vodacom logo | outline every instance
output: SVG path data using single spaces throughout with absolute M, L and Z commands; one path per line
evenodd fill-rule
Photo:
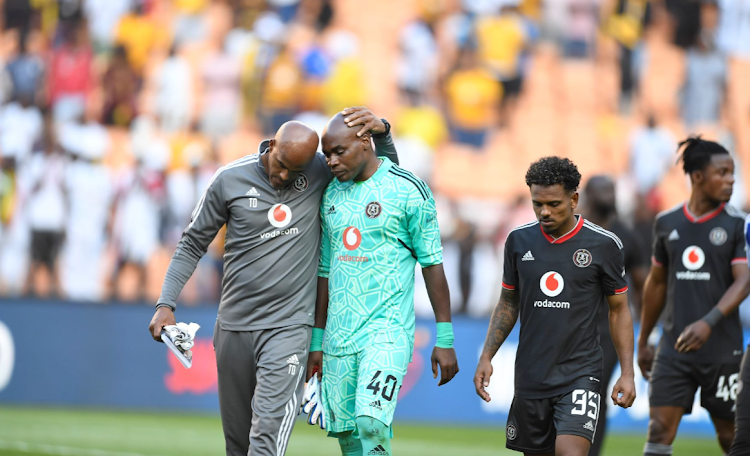
M 682 256 L 682 260 L 683 264 L 688 270 L 692 271 L 700 269 L 704 265 L 705 261 L 705 255 L 703 251 L 700 247 L 696 246 L 688 246 L 684 251 Z
M 551 297 L 556 297 L 563 291 L 564 287 L 564 280 L 562 276 L 558 273 L 554 271 L 549 271 L 542 276 L 540 280 L 540 287 L 542 291 L 546 296 Z
M 358 248 L 361 243 L 362 239 L 361 233 L 357 228 L 353 226 L 349 226 L 344 230 L 343 235 L 343 239 L 344 247 L 348 250 L 354 250 Z
M 287 205 L 283 204 L 275 204 L 269 209 L 268 214 L 268 219 L 272 226 L 278 228 L 282 228 L 286 226 L 291 222 L 292 218 L 292 213 L 290 209 Z

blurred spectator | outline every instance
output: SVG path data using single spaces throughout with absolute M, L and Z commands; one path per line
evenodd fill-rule
M 317 32 L 321 32 L 327 28 L 333 19 L 334 12 L 332 0 L 302 0 L 296 15 L 296 21 L 300 23 L 314 28 Z
M 35 0 L 35 7 L 39 10 L 42 17 L 42 21 L 45 22 L 45 16 L 50 16 L 56 12 L 57 14 L 56 22 L 46 21 L 49 23 L 41 25 L 44 31 L 45 25 L 54 27 L 56 33 L 55 42 L 57 45 L 60 39 L 66 40 L 70 33 L 77 29 L 86 28 L 84 22 L 84 14 L 82 0 L 59 0 L 55 1 L 45 0 Z
M 204 38 L 206 31 L 206 25 L 203 13 L 208 3 L 208 0 L 174 0 L 173 5 L 177 14 L 174 20 L 174 44 L 181 45 L 186 43 L 199 41 Z
M 3 158 L 13 158 L 18 166 L 22 165 L 31 153 L 35 143 L 41 138 L 43 130 L 43 118 L 39 109 L 33 104 L 31 98 L 21 97 L 19 101 L 8 103 L 0 108 L 0 148 Z
M 316 38 L 303 52 L 300 59 L 300 63 L 303 76 L 304 91 L 302 97 L 300 109 L 304 111 L 316 110 L 320 110 L 322 105 L 323 89 L 326 80 L 330 74 L 333 62 L 324 48 Z
M 520 67 L 522 54 L 527 43 L 526 29 L 523 18 L 518 13 L 517 7 L 512 4 L 503 5 L 499 15 L 488 16 L 479 18 L 476 23 L 476 32 L 477 50 L 481 63 L 490 70 L 494 77 L 502 86 L 502 98 L 498 97 L 498 101 L 502 101 L 502 108 L 499 118 L 499 123 L 501 127 L 507 124 L 512 113 L 515 101 L 521 92 L 523 83 L 523 74 Z
M 83 9 L 86 16 L 94 51 L 98 53 L 109 51 L 113 46 L 118 25 L 123 16 L 129 12 L 132 6 L 133 0 L 83 0 Z
M 21 40 L 25 40 L 29 32 L 34 11 L 29 0 L 4 0 L 2 5 L 3 13 L 3 22 L 2 26 L 3 30 L 14 29 L 18 30 Z
M 638 195 L 647 196 L 662 180 L 664 176 L 674 164 L 677 144 L 673 136 L 665 128 L 659 127 L 654 116 L 649 115 L 646 126 L 637 128 L 630 139 L 630 175 L 635 182 Z
M 745 60 L 750 60 L 750 3 L 746 0 L 719 0 L 720 13 L 719 20 L 720 20 L 717 40 L 719 49 L 729 56 L 739 58 Z
M 282 124 L 292 119 L 299 107 L 299 98 L 303 84 L 302 72 L 297 62 L 288 47 L 284 46 L 268 67 L 263 85 L 262 95 L 259 115 L 263 122 L 263 130 L 266 135 L 273 135 Z
M 415 138 L 420 140 L 433 151 L 443 144 L 448 136 L 448 129 L 442 113 L 436 108 L 427 104 L 416 104 L 405 107 L 400 113 L 394 125 L 395 131 L 398 137 L 405 138 Z
M 3 157 L 0 161 L 0 238 L 2 238 L 3 233 L 10 224 L 16 212 L 17 193 L 16 184 L 16 167 L 15 158 L 11 157 Z
M 283 22 L 288 23 L 292 21 L 295 17 L 300 4 L 300 0 L 267 0 L 268 5 L 273 8 L 280 17 Z
M 61 280 L 63 289 L 67 298 L 84 301 L 99 301 L 104 299 L 103 285 L 105 281 L 103 264 L 107 238 L 107 227 L 109 221 L 113 194 L 111 172 L 102 162 L 110 147 L 110 138 L 105 128 L 94 120 L 91 112 L 86 123 L 75 122 L 62 126 L 60 130 L 60 143 L 72 159 L 66 167 L 65 180 L 68 212 L 65 244 L 61 261 Z
M 695 45 L 700 33 L 701 0 L 664 0 L 664 4 L 674 20 L 674 26 L 673 43 L 678 46 L 686 49 Z
M 222 137 L 230 134 L 237 127 L 240 114 L 240 66 L 238 62 L 225 52 L 221 50 L 214 50 L 202 63 L 201 75 L 203 84 L 203 90 L 201 104 L 201 130 L 203 134 L 215 141 Z
M 403 97 L 413 105 L 419 104 L 427 99 L 428 94 L 434 92 L 438 67 L 437 44 L 429 25 L 422 21 L 415 21 L 408 24 L 402 29 L 399 41 L 401 49 L 397 71 L 398 84 Z
M 12 84 L 12 98 L 16 100 L 24 99 L 35 103 L 42 87 L 44 70 L 44 64 L 41 58 L 28 52 L 27 47 L 27 43 L 28 39 L 21 39 L 20 41 L 17 55 L 8 63 L 7 68 Z
M 28 224 L 25 215 L 22 211 L 24 200 L 24 183 L 23 173 L 19 168 L 17 160 L 14 156 L 3 155 L 0 159 L 0 292 L 9 295 L 17 296 L 23 293 L 28 270 L 29 242 Z
M 170 50 L 169 57 L 162 62 L 155 70 L 156 96 L 156 113 L 165 132 L 173 132 L 183 130 L 188 127 L 192 114 L 194 89 L 190 64 L 186 59 L 176 54 L 174 45 Z
M 479 149 L 484 146 L 489 130 L 493 123 L 494 115 L 500 99 L 503 95 L 502 88 L 485 69 L 479 66 L 475 53 L 470 49 L 464 49 L 459 56 L 457 69 L 448 77 L 445 88 L 447 111 L 452 139 L 459 143 L 469 145 Z
M 728 70 L 726 58 L 715 46 L 715 35 L 706 29 L 700 36 L 696 46 L 687 51 L 686 75 L 681 94 L 682 98 L 682 117 L 690 133 L 698 126 L 715 126 L 721 118 L 723 104 L 726 98 Z
M 327 36 L 326 47 L 335 62 L 330 76 L 324 85 L 323 92 L 323 109 L 326 114 L 332 115 L 339 111 L 345 106 L 362 106 L 367 104 L 367 91 L 365 85 L 365 71 L 359 55 L 359 43 L 355 35 L 350 32 L 338 31 Z
M 123 16 L 117 26 L 115 37 L 115 43 L 124 47 L 129 61 L 137 75 L 141 76 L 152 51 L 165 50 L 169 48 L 169 36 L 166 30 L 154 19 L 145 14 L 143 5 L 141 1 L 137 1 L 129 14 Z
M 600 0 L 557 0 L 564 1 L 567 7 L 567 15 L 566 26 L 564 30 L 564 56 L 568 58 L 587 58 L 593 56 L 595 44 L 596 35 L 598 31 L 598 17 Z
M 429 184 L 431 184 L 435 158 L 435 150 L 431 148 L 423 141 L 417 137 L 411 136 L 412 137 L 395 138 L 394 143 L 396 149 L 406 151 L 404 155 L 399 157 L 399 167 L 406 169 L 410 171 Z
M 253 31 L 250 38 L 246 42 L 242 37 L 245 33 L 236 29 L 230 32 L 227 38 L 227 48 L 229 53 L 233 47 L 241 48 L 243 53 L 241 63 L 241 88 L 243 108 L 243 115 L 248 118 L 254 119 L 260 116 L 260 105 L 267 67 L 275 58 L 284 39 L 287 30 L 277 14 L 267 12 L 260 15 L 253 26 Z M 241 41 L 245 41 L 244 50 Z
M 169 245 L 176 245 L 182 231 L 190 222 L 191 213 L 194 208 L 194 202 L 200 199 L 202 188 L 198 180 L 199 176 L 200 166 L 204 151 L 196 144 L 192 144 L 186 147 L 185 154 L 188 167 L 174 170 L 167 175 L 165 182 L 166 186 L 168 217 L 167 237 Z
M 108 67 L 103 77 L 102 88 L 104 97 L 102 118 L 104 124 L 116 126 L 128 126 L 137 114 L 137 96 L 140 85 L 140 81 L 127 58 L 125 49 L 119 45 L 115 50 Z
M 614 14 L 609 18 L 606 28 L 609 35 L 617 42 L 619 51 L 620 89 L 620 108 L 625 108 L 629 106 L 634 91 L 637 87 L 638 82 L 636 61 L 644 30 L 650 21 L 651 9 L 649 0 L 618 0 Z
M 62 122 L 80 117 L 84 112 L 88 94 L 92 86 L 92 52 L 88 43 L 87 32 L 83 25 L 68 28 L 61 45 L 52 51 L 49 72 L 49 101 L 54 113 L 55 120 Z
M 117 186 L 113 230 L 114 243 L 117 250 L 117 263 L 112 275 L 111 290 L 114 298 L 119 300 L 118 278 L 125 267 L 131 267 L 137 271 L 138 281 L 138 300 L 144 300 L 147 281 L 147 266 L 159 245 L 163 207 L 166 195 L 164 172 L 168 162 L 170 153 L 169 146 L 161 137 L 154 122 L 146 117 L 138 117 L 131 126 L 131 141 L 133 154 L 136 160 L 136 166 L 124 175 Z
M 28 200 L 26 207 L 31 236 L 30 264 L 26 288 L 27 292 L 37 295 L 41 293 L 34 288 L 34 280 L 39 271 L 45 270 L 49 278 L 51 297 L 59 296 L 61 290 L 57 266 L 58 256 L 64 240 L 66 219 L 68 214 L 65 193 L 65 158 L 58 144 L 51 117 L 48 113 L 45 117 L 42 140 L 30 160 L 26 184 L 29 189 Z

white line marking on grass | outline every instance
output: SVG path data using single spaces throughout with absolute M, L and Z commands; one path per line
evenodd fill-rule
M 98 449 L 88 449 L 71 447 L 56 445 L 40 444 L 21 441 L 10 441 L 0 440 L 0 449 L 17 451 L 31 453 L 42 453 L 51 455 L 74 456 L 149 456 L 144 454 L 138 453 L 115 452 Z

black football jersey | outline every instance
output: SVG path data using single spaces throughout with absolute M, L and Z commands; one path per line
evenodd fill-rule
M 543 232 L 539 223 L 535 222 L 520 226 L 509 233 L 505 248 L 503 288 L 517 290 L 520 297 L 520 337 L 515 366 L 515 393 L 518 397 L 534 399 L 552 397 L 579 388 L 599 390 L 601 380 L 602 358 L 597 329 L 597 314 L 600 306 L 606 305 L 606 296 L 627 292 L 622 244 L 618 237 L 577 215 L 577 223 L 572 231 L 556 239 Z
M 723 204 L 715 210 L 700 217 L 691 214 L 686 203 L 658 215 L 654 223 L 654 239 L 652 263 L 667 269 L 668 281 L 666 301 L 664 311 L 664 330 L 659 349 L 660 356 L 672 356 L 696 362 L 717 363 L 740 362 L 743 348 L 742 331 L 738 310 L 722 319 L 713 329 L 711 336 L 701 349 L 691 353 L 679 354 L 673 349 L 677 339 L 685 327 L 704 317 L 718 302 L 733 282 L 732 264 L 747 263 L 743 234 L 744 214 L 730 206 Z

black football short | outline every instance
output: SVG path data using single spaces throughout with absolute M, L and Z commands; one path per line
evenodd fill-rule
M 654 362 L 649 387 L 649 399 L 651 407 L 666 406 L 676 406 L 685 408 L 685 414 L 691 414 L 696 392 L 700 386 L 701 392 L 701 406 L 707 410 L 712 416 L 721 419 L 734 420 L 734 409 L 739 383 L 740 363 L 713 364 L 694 363 L 667 356 L 657 356 Z
M 741 379 L 737 391 L 736 409 L 735 430 L 735 435 L 729 456 L 738 456 L 750 454 L 750 354 L 750 344 L 747 348 L 743 358 L 741 370 Z
M 575 389 L 569 393 L 546 399 L 527 399 L 515 397 L 510 409 L 506 430 L 506 448 L 530 454 L 539 454 L 554 453 L 556 435 L 574 435 L 583 437 L 593 442 L 598 420 L 600 401 L 600 395 L 599 391 L 584 389 Z

